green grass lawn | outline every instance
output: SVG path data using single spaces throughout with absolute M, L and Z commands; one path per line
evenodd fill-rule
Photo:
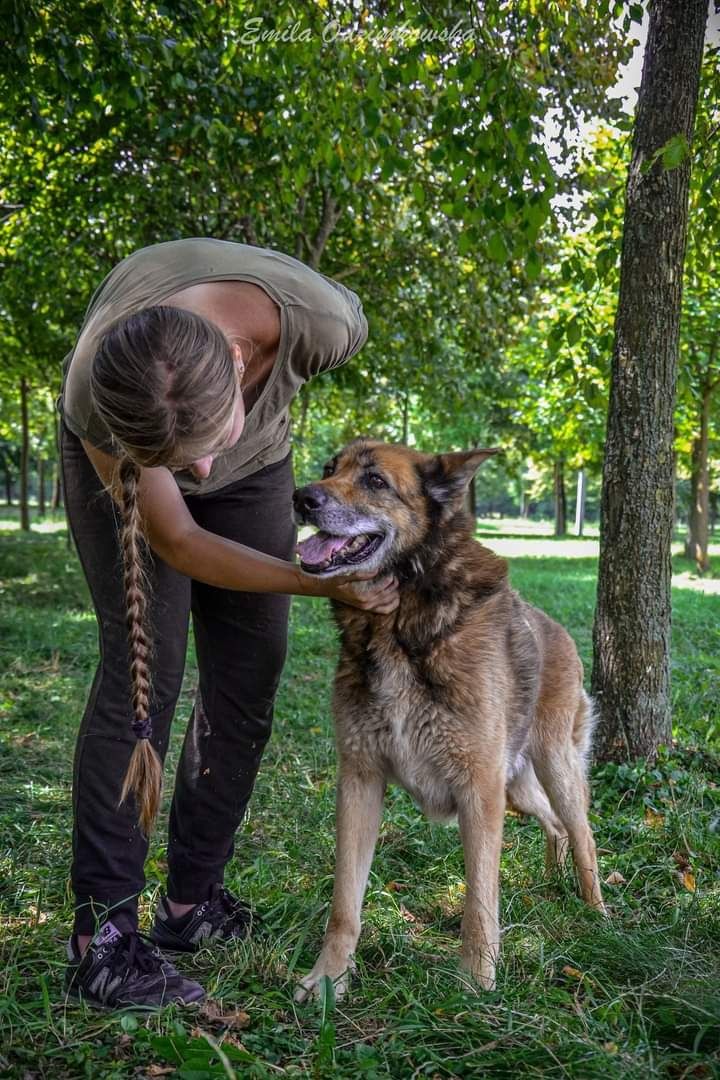
M 463 895 L 463 865 L 457 830 L 427 823 L 402 791 L 391 789 L 366 901 L 356 976 L 348 1003 L 294 1006 L 292 984 L 312 964 L 320 942 L 332 888 L 334 765 L 328 701 L 335 645 L 326 607 L 319 601 L 294 602 L 291 652 L 277 708 L 276 728 L 226 882 L 261 913 L 265 931 L 253 944 L 203 953 L 184 964 L 207 988 L 214 1008 L 201 1014 L 170 1009 L 149 1017 L 91 1012 L 63 1000 L 64 947 L 73 912 L 68 880 L 71 829 L 70 780 L 74 737 L 94 665 L 97 632 L 77 563 L 60 526 L 23 536 L 10 527 L 0 534 L 1 893 L 0 988 L 0 1075 L 35 1078 L 175 1076 L 181 1080 L 215 1077 L 620 1077 L 624 1078 L 720 1076 L 720 597 L 717 579 L 698 581 L 678 556 L 674 595 L 674 697 L 677 742 L 655 765 L 605 766 L 594 773 L 592 816 L 612 915 L 605 923 L 578 902 L 571 877 L 543 881 L 541 832 L 534 822 L 508 815 L 502 866 L 503 959 L 496 993 L 476 993 L 455 966 Z M 557 541 L 514 523 L 479 523 L 484 543 L 510 556 L 513 585 L 569 628 L 589 670 L 597 539 Z M 147 927 L 164 873 L 164 818 L 152 846 L 141 913 Z M 175 762 L 192 698 L 196 672 L 189 663 L 170 756 Z

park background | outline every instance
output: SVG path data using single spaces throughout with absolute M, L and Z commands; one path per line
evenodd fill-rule
M 50 3 L 7 7 L 7 47 L 0 62 L 0 340 L 0 465 L 5 505 L 0 516 L 2 855 L 0 1070 L 14 1076 L 230 1076 L 717 1075 L 720 1038 L 720 689 L 720 586 L 713 570 L 719 451 L 718 27 L 710 14 L 691 150 L 679 139 L 660 148 L 664 170 L 692 166 L 674 433 L 672 738 L 651 759 L 605 762 L 594 769 L 592 817 L 613 918 L 603 926 L 575 900 L 572 879 L 542 882 L 540 832 L 533 823 L 509 817 L 503 864 L 504 963 L 497 994 L 478 997 L 455 970 L 453 952 L 462 906 L 462 857 L 455 832 L 426 824 L 402 792 L 392 791 L 368 893 L 357 980 L 349 1004 L 294 1008 L 292 980 L 307 968 L 320 937 L 332 882 L 333 755 L 329 703 L 335 641 L 324 607 L 309 601 L 294 602 L 291 654 L 277 710 L 276 731 L 227 882 L 261 911 L 267 931 L 256 943 L 194 962 L 214 1002 L 200 1019 L 168 1010 L 150 1019 L 87 1014 L 62 998 L 63 943 L 69 923 L 70 778 L 74 735 L 95 664 L 96 634 L 91 606 L 64 523 L 55 412 L 63 358 L 72 347 L 90 297 L 112 265 L 140 246 L 190 235 L 208 235 L 286 250 L 359 293 L 370 324 L 369 343 L 351 363 L 303 388 L 294 408 L 297 478 L 307 481 L 342 443 L 362 432 L 434 451 L 495 445 L 503 452 L 482 468 L 471 495 L 481 541 L 510 558 L 512 583 L 571 630 L 590 673 L 598 548 L 598 520 L 623 230 L 623 202 L 648 14 L 641 3 L 492 2 L 479 4 L 277 3 L 271 13 L 256 3 Z M 163 878 L 163 828 L 154 840 L 142 910 L 147 918 Z M 195 685 L 191 653 L 172 755 L 176 754 Z

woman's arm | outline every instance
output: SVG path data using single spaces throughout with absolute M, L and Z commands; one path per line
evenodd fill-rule
M 397 588 L 393 578 L 370 581 L 375 575 L 355 573 L 346 577 L 324 580 L 305 573 L 296 565 L 262 553 L 201 528 L 193 519 L 170 472 L 161 468 L 142 468 L 138 489 L 138 499 L 146 536 L 151 548 L 171 567 L 194 579 L 213 586 L 241 591 L 327 597 L 363 609 L 387 614 L 397 607 Z M 118 460 L 82 440 L 83 447 L 103 483 L 111 492 Z

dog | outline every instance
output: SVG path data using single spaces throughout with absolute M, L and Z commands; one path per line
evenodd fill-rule
M 465 908 L 461 927 L 461 964 L 484 990 L 494 989 L 499 948 L 499 869 L 505 805 L 537 818 L 546 834 L 546 864 L 552 869 L 572 850 L 582 899 L 605 915 L 593 836 L 588 821 L 587 763 L 593 727 L 592 704 L 583 689 L 583 668 L 571 637 L 558 623 L 522 599 L 509 585 L 507 562 L 474 540 L 472 519 L 464 508 L 466 490 L 479 465 L 497 450 L 483 449 L 433 455 L 364 438 L 351 442 L 327 464 L 321 481 L 299 488 L 293 495 L 295 523 L 314 525 L 319 531 L 297 546 L 302 569 L 326 577 L 359 568 L 397 576 L 400 606 L 390 615 L 375 614 L 332 602 L 342 644 L 332 697 L 338 762 L 336 871 L 331 912 L 319 959 L 295 991 L 298 1002 L 319 994 L 324 976 L 333 981 L 337 998 L 347 991 L 360 929 L 361 907 L 378 834 L 386 785 L 391 781 L 403 786 L 430 819 L 458 819 L 466 870 Z

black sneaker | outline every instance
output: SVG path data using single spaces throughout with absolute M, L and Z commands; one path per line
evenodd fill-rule
M 218 883 L 213 886 L 209 899 L 197 905 L 185 915 L 177 918 L 171 915 L 164 895 L 159 901 L 153 926 L 149 936 L 152 941 L 164 950 L 179 952 L 196 952 L 210 942 L 240 940 L 249 937 L 253 923 L 253 914 L 250 908 L 232 895 L 223 885 Z
M 69 961 L 65 978 L 66 993 L 71 997 L 104 1009 L 145 1008 L 157 1009 L 171 1003 L 187 1005 L 201 1001 L 205 996 L 203 988 L 197 983 L 182 976 L 168 960 L 139 933 L 123 933 L 111 922 L 106 922 L 91 941 L 84 955 L 80 956 L 74 935 L 70 940 L 67 949 Z

